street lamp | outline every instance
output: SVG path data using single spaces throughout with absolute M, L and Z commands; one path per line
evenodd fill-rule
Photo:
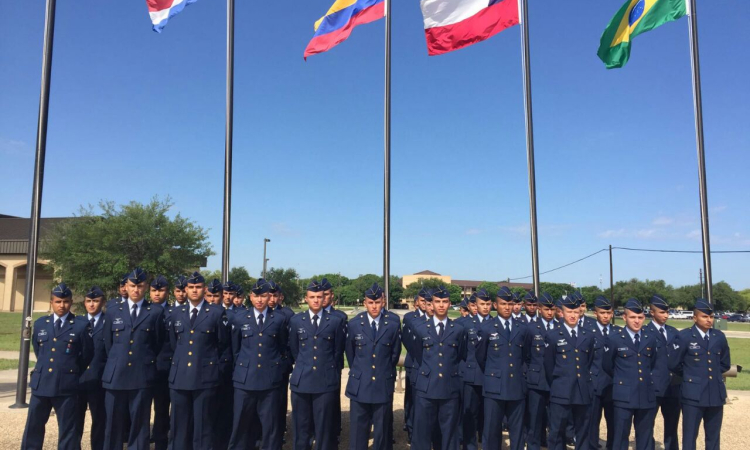
M 264 238 L 264 244 L 263 265 L 263 276 L 264 280 L 266 278 L 267 262 L 269 260 L 266 256 L 266 251 L 267 243 L 271 242 L 271 240 L 267 238 Z

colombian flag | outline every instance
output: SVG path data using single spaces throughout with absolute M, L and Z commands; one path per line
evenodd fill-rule
M 336 0 L 325 15 L 316 22 L 314 26 L 315 33 L 304 52 L 304 58 L 314 54 L 327 51 L 347 39 L 355 26 L 375 21 L 384 17 L 384 0 Z
M 627 0 L 611 21 L 602 35 L 599 49 L 597 53 L 608 69 L 624 67 L 629 58 L 632 38 L 640 34 L 651 30 L 664 24 L 678 19 L 686 15 L 686 0 Z

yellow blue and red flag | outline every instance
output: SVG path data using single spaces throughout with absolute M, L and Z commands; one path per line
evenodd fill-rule
M 311 55 L 327 51 L 347 39 L 350 35 L 354 27 L 374 21 L 384 17 L 384 0 L 336 0 L 325 15 L 316 22 L 314 26 L 315 33 L 304 52 L 304 59 Z

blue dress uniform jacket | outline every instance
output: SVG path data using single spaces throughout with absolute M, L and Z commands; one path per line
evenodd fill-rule
M 395 384 L 395 372 L 401 351 L 401 337 L 400 322 L 398 316 L 387 311 L 382 311 L 377 336 L 374 341 L 367 312 L 363 312 L 356 316 L 349 321 L 345 352 L 350 369 L 345 393 L 347 397 L 361 403 L 392 403 Z
M 605 357 L 603 361 L 603 367 L 613 378 L 613 401 L 617 407 L 632 409 L 642 409 L 655 408 L 656 404 L 655 395 L 655 390 L 652 373 L 656 363 L 658 340 L 654 334 L 646 330 L 641 330 L 640 344 L 637 348 L 625 327 L 619 334 L 609 334 L 608 344 L 604 344 L 609 349 L 609 357 Z
M 91 411 L 91 450 L 103 450 L 106 420 L 104 400 L 104 391 L 102 387 L 101 378 L 107 357 L 104 343 L 103 332 L 106 314 L 102 312 L 94 328 L 90 330 L 93 348 L 93 357 L 79 378 L 79 384 L 80 390 L 78 396 L 76 424 L 76 428 L 78 439 L 82 439 L 85 425 L 85 417 L 87 408 Z M 87 320 L 87 316 L 82 316 L 81 320 Z
M 170 398 L 168 382 L 168 378 L 171 366 L 173 352 L 170 340 L 165 338 L 156 360 L 157 376 L 154 389 L 153 402 L 154 415 L 151 439 L 155 444 L 155 450 L 166 450 L 167 448 L 169 433 L 169 424 Z M 165 313 L 164 319 L 165 333 L 168 337 L 171 322 L 170 316 L 176 307 L 165 304 L 161 304 L 151 303 L 155 307 L 163 306 Z
M 682 375 L 681 400 L 683 404 L 706 407 L 724 406 L 727 397 L 726 388 L 722 374 L 728 370 L 731 364 L 729 347 L 724 333 L 715 329 L 711 329 L 708 343 L 701 337 L 696 326 L 681 330 L 674 341 L 670 353 L 670 370 Z
M 483 323 L 479 331 L 480 337 L 476 351 L 477 361 L 484 374 L 483 384 L 485 398 L 491 398 L 501 400 L 519 400 L 524 399 L 527 391 L 525 373 L 525 364 L 528 359 L 532 337 L 526 324 L 520 321 L 514 320 L 511 327 L 511 335 L 509 340 L 506 336 L 500 317 L 496 317 Z
M 466 359 L 467 349 L 467 333 L 463 325 L 448 318 L 442 337 L 439 338 L 432 319 L 423 322 L 419 321 L 412 323 L 411 331 L 414 337 L 412 347 L 414 351 L 413 357 L 417 365 L 415 388 L 417 396 L 430 399 L 440 399 L 459 398 L 462 386 L 462 381 L 459 371 L 459 362 Z
M 156 307 L 144 300 L 134 324 L 128 309 L 128 303 L 121 303 L 107 312 L 107 320 L 103 331 L 104 335 L 105 347 L 107 351 L 107 361 L 102 376 L 103 388 L 111 390 L 133 390 L 153 387 L 156 377 L 156 359 L 166 337 L 164 321 L 164 308 Z
M 545 337 L 548 332 L 540 319 L 528 325 L 528 329 L 531 336 L 526 377 L 528 388 L 540 391 L 549 391 L 549 385 L 544 366 L 546 350 L 545 341 Z M 555 329 L 551 327 L 550 332 Z
M 404 369 L 406 373 L 406 383 L 404 395 L 404 428 L 410 438 L 411 437 L 413 426 L 414 402 L 414 385 L 416 376 L 415 373 L 415 362 L 413 356 L 413 350 L 411 350 L 414 339 L 410 329 L 410 324 L 415 320 L 426 320 L 426 314 L 416 310 L 406 313 L 403 320 L 402 335 L 402 343 L 407 352 L 404 361 Z
M 171 345 L 174 352 L 169 377 L 169 383 L 170 389 L 183 390 L 196 390 L 216 387 L 219 383 L 219 366 L 220 358 L 230 346 L 230 331 L 223 306 L 204 303 L 197 315 L 194 326 L 190 322 L 190 313 L 192 305 L 182 306 L 173 311 L 171 315 L 170 338 Z
M 93 330 L 91 330 L 92 348 L 92 358 L 82 373 L 79 379 L 79 385 L 80 389 L 98 389 L 102 388 L 101 381 L 102 374 L 107 360 L 107 357 L 104 340 L 104 324 L 106 321 L 106 315 L 103 311 Z M 86 316 L 84 316 L 80 319 L 85 320 Z
M 291 353 L 294 360 L 294 367 L 290 381 L 292 392 L 309 393 L 317 393 L 337 391 L 340 385 L 337 373 L 341 369 L 340 365 L 344 352 L 346 338 L 344 328 L 340 318 L 322 310 L 319 314 L 320 320 L 316 331 L 307 311 L 301 312 L 292 317 L 289 324 L 290 330 L 289 344 Z
M 27 420 L 21 445 L 22 449 L 42 449 L 46 424 L 49 418 L 51 410 L 55 410 L 58 422 L 58 449 L 74 450 L 80 443 L 77 432 L 77 392 L 79 388 L 79 377 L 88 365 L 93 355 L 93 344 L 88 321 L 69 313 L 61 324 L 60 330 L 56 330 L 54 315 L 46 316 L 36 320 L 33 327 L 32 344 L 38 362 L 31 374 L 30 386 L 32 391 Z
M 467 353 L 465 361 L 461 361 L 460 368 L 463 382 L 475 386 L 482 386 L 483 382 L 483 374 L 476 357 L 476 348 L 479 341 L 479 333 L 481 326 L 481 322 L 475 316 L 467 316 L 456 320 L 466 329 L 467 335 Z M 483 321 L 491 320 L 488 318 Z
M 669 370 L 669 361 L 668 354 L 674 342 L 678 335 L 679 330 L 669 325 L 665 325 L 667 336 L 666 341 L 652 321 L 644 329 L 655 336 L 659 339 L 659 344 L 658 348 L 661 350 L 656 360 L 653 370 L 653 377 L 655 393 L 656 397 L 664 397 L 679 398 L 679 394 L 680 377 Z
M 235 388 L 253 391 L 267 390 L 278 387 L 282 383 L 285 367 L 285 356 L 288 343 L 288 334 L 287 321 L 284 314 L 267 309 L 268 313 L 264 319 L 262 328 L 258 328 L 254 310 L 235 313 L 229 320 L 232 327 L 232 350 L 235 362 L 232 379 Z

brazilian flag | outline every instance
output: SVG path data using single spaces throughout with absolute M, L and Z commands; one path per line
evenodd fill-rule
M 686 15 L 686 0 L 627 0 L 610 22 L 602 35 L 599 49 L 597 53 L 608 69 L 623 67 L 629 59 L 632 39 L 639 34 L 649 31 L 664 24 L 678 19 Z

